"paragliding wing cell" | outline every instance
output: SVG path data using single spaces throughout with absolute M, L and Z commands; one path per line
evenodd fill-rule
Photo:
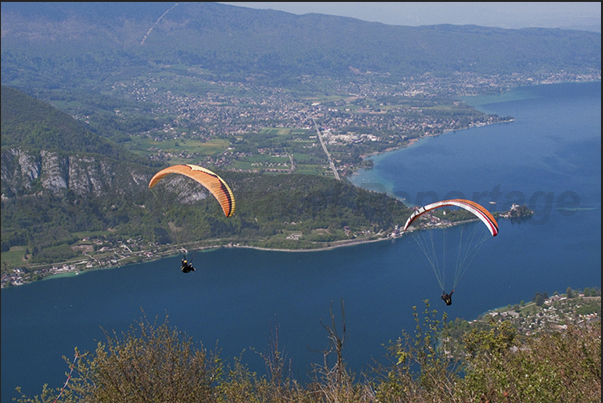
M 493 237 L 498 234 L 498 225 L 494 217 L 482 206 L 472 201 L 463 199 L 452 199 L 433 203 L 419 208 L 409 217 L 404 227 L 404 231 L 406 231 L 413 221 L 425 213 L 437 208 L 449 206 L 454 206 L 462 208 L 470 212 L 480 219 L 488 228 Z
M 200 183 L 209 190 L 218 201 L 226 217 L 233 216 L 235 209 L 235 200 L 232 191 L 223 179 L 213 172 L 205 168 L 195 165 L 188 164 L 184 165 L 177 165 L 166 168 L 154 175 L 149 184 L 150 189 L 160 180 L 166 176 L 173 173 L 181 174 L 193 179 Z

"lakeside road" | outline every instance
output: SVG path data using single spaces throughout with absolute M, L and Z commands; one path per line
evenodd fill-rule
M 77 267 L 88 261 L 71 261 L 53 264 L 53 269 L 48 268 L 40 270 L 39 274 L 43 274 L 44 278 L 63 277 L 98 270 L 115 268 L 127 265 L 143 263 L 168 258 L 182 254 L 184 249 L 185 253 L 196 251 L 209 251 L 222 248 L 230 248 L 253 249 L 265 251 L 284 252 L 315 252 L 331 250 L 338 248 L 382 241 L 395 241 L 414 231 L 409 229 L 408 233 L 395 230 L 389 233 L 381 232 L 359 238 L 338 240 L 313 248 L 288 249 L 236 244 L 232 242 L 224 244 L 211 244 L 200 247 L 199 242 L 191 242 L 186 244 L 187 248 L 181 245 L 176 248 L 168 248 L 152 253 L 148 250 L 142 250 L 131 253 L 139 259 L 129 262 L 127 258 L 123 257 L 114 263 L 100 266 L 88 267 L 84 269 Z M 18 275 L 10 278 L 12 285 L 22 285 L 30 282 Z M 449 222 L 445 226 L 454 226 L 477 221 L 479 219 L 469 219 L 461 221 Z M 508 219 L 512 216 L 503 214 L 498 219 Z M 8 279 L 3 277 L 2 288 L 4 288 Z M 229 241 L 222 239 L 218 239 L 214 242 Z M 89 256 L 94 260 L 99 261 L 95 256 Z M 421 230 L 433 229 L 428 227 Z
M 209 251 L 223 248 L 250 249 L 278 252 L 316 252 L 330 250 L 343 247 L 396 239 L 391 237 L 381 237 L 377 238 L 371 237 L 367 238 L 335 241 L 331 242 L 329 246 L 321 246 L 316 248 L 304 249 L 293 249 L 271 248 L 257 246 L 233 244 L 219 245 L 211 245 L 198 248 L 192 248 L 187 250 L 187 252 L 204 251 Z M 181 255 L 182 249 L 178 248 L 176 249 L 166 250 L 159 254 L 154 255 L 150 257 L 144 257 L 145 250 L 141 252 L 142 260 L 123 264 L 110 265 L 85 269 L 81 269 L 72 264 L 74 262 L 66 262 L 53 265 L 61 268 L 44 278 L 61 277 L 80 274 L 97 270 L 112 269 L 132 264 L 139 264 L 168 258 Z M 16 285 L 25 284 L 32 281 L 23 281 L 13 284 Z M 4 289 L 4 282 L 2 286 Z

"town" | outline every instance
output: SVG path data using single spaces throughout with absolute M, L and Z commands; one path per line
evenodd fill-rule
M 567 286 L 566 292 L 563 294 L 556 291 L 549 297 L 547 293 L 537 292 L 530 302 L 522 301 L 516 304 L 490 310 L 472 320 L 468 321 L 458 317 L 452 322 L 447 323 L 442 341 L 445 350 L 449 357 L 465 354 L 463 338 L 473 330 L 486 329 L 496 323 L 506 322 L 515 329 L 519 337 L 535 336 L 550 332 L 563 332 L 570 325 L 585 327 L 595 324 L 600 327 L 601 313 L 601 288 L 585 288 L 581 290 L 574 290 Z
M 366 156 L 407 146 L 420 138 L 473 127 L 512 121 L 512 117 L 501 117 L 482 113 L 462 102 L 458 97 L 501 93 L 512 87 L 563 81 L 585 81 L 599 78 L 586 75 L 558 74 L 546 76 L 479 76 L 468 73 L 459 73 L 454 78 L 444 79 L 427 74 L 396 83 L 385 84 L 368 74 L 353 82 L 306 77 L 302 81 L 305 91 L 257 85 L 251 80 L 247 82 L 209 81 L 200 71 L 190 68 L 187 75 L 153 75 L 138 77 L 114 83 L 107 90 L 116 98 L 144 106 L 150 119 L 165 115 L 164 124 L 152 129 L 126 133 L 129 138 L 125 145 L 132 151 L 164 163 L 194 163 L 218 169 L 252 172 L 293 172 L 348 177 L 359 168 L 371 166 Z M 136 118 L 142 108 L 116 106 L 114 112 L 116 121 Z M 93 124 L 91 115 L 73 111 L 72 116 L 87 124 Z M 330 162 L 319 146 L 323 139 L 332 155 L 333 171 Z M 187 87 L 204 88 L 204 93 L 191 93 Z
M 551 330 L 558 331 L 566 329 L 569 323 L 584 324 L 600 321 L 600 290 L 588 288 L 580 292 L 568 289 L 565 295 L 556 292 L 550 297 L 545 293 L 536 295 L 533 301 L 526 303 L 522 301 L 518 304 L 500 309 L 489 311 L 482 320 L 498 319 L 503 320 L 510 320 L 516 327 L 521 334 L 529 335 Z

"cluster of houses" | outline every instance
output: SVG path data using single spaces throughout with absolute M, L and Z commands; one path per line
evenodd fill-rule
M 577 293 L 575 298 L 571 299 L 577 302 L 571 306 L 565 304 L 560 306 L 556 302 L 569 301 L 567 296 L 558 294 L 554 295 L 549 298 L 545 299 L 542 308 L 535 313 L 523 315 L 516 309 L 510 309 L 494 311 L 488 313 L 490 316 L 513 321 L 516 325 L 519 331 L 527 335 L 538 333 L 544 329 L 559 330 L 563 330 L 567 328 L 566 319 L 571 319 L 571 321 L 587 322 L 598 319 L 599 313 L 577 314 L 574 311 L 581 305 L 580 298 L 584 297 L 584 293 Z
M 10 274 L 6 274 L 2 275 L 1 280 L 1 287 L 3 288 L 10 285 L 11 286 L 22 285 L 26 282 L 24 278 L 25 271 L 21 268 L 17 268 Z M 73 265 L 64 264 L 64 265 L 60 267 L 54 266 L 37 270 L 36 273 L 40 275 L 52 275 L 71 272 L 76 272 L 74 273 L 79 274 L 79 270 Z

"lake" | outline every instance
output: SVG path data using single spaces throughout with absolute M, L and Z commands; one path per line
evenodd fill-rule
M 412 306 L 422 311 L 427 298 L 440 313 L 446 311 L 450 318 L 473 319 L 490 309 L 530 300 L 536 292 L 565 292 L 566 288 L 601 287 L 601 86 L 599 82 L 535 86 L 517 89 L 500 96 L 466 98 L 484 112 L 516 118 L 510 123 L 469 129 L 424 139 L 410 147 L 374 157 L 374 169 L 357 173 L 351 180 L 357 185 L 387 192 L 415 205 L 453 196 L 478 200 L 492 210 L 503 210 L 514 202 L 528 203 L 536 213 L 531 220 L 517 225 L 500 219 L 500 234 L 485 244 L 456 289 L 452 306 L 445 306 L 439 298 L 441 291 L 421 252 L 410 237 L 315 252 L 276 252 L 246 249 L 220 249 L 196 254 L 194 262 L 198 270 L 186 276 L 180 272 L 180 257 L 49 280 L 1 290 L 1 328 L 2 402 L 10 401 L 18 384 L 28 396 L 40 393 L 43 382 L 57 388 L 64 384 L 68 368 L 61 356 L 73 357 L 75 347 L 93 352 L 98 341 L 105 340 L 103 330 L 123 332 L 144 313 L 150 320 L 164 318 L 210 350 L 219 345 L 221 357 L 229 363 L 237 355 L 255 371 L 265 372 L 259 353 L 266 352 L 272 328 L 279 326 L 279 344 L 292 364 L 292 375 L 304 383 L 313 362 L 322 362 L 322 351 L 328 348 L 328 335 L 321 323 L 330 324 L 329 309 L 332 303 L 340 332 L 340 300 L 344 301 L 347 330 L 343 354 L 350 368 L 358 373 L 386 353 L 383 344 L 400 336 L 402 330 L 413 332 Z

